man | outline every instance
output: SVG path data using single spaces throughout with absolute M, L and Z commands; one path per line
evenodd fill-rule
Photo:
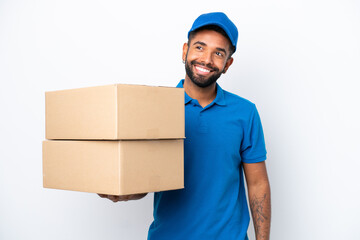
M 250 218 L 247 203 L 243 175 L 245 173 L 249 199 L 257 239 L 269 239 L 270 223 L 270 189 L 265 165 L 266 153 L 262 128 L 259 116 L 254 104 L 240 97 L 221 89 L 216 82 L 219 77 L 227 71 L 233 62 L 232 54 L 236 51 L 238 32 L 236 27 L 224 13 L 213 13 L 203 14 L 196 19 L 188 34 L 188 42 L 184 44 L 182 57 L 185 64 L 186 74 L 185 78 L 177 86 L 185 88 L 185 115 L 186 137 L 184 147 L 185 189 L 155 193 L 154 202 L 154 220 L 149 229 L 148 240 L 248 240 L 247 233 Z M 101 195 L 115 201 L 138 199 L 147 194 L 138 194 L 127 196 L 111 196 Z

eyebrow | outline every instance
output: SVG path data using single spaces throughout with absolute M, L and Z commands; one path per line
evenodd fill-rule
M 207 46 L 206 43 L 199 41 L 196 42 L 192 45 L 194 45 L 198 44 L 203 46 Z M 215 48 L 219 51 L 221 51 L 225 53 L 225 56 L 227 54 L 226 50 L 223 48 Z

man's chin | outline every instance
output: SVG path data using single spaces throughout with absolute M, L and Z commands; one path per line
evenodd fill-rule
M 210 76 L 204 76 L 197 74 L 195 70 L 193 69 L 186 63 L 185 66 L 187 76 L 188 76 L 193 83 L 197 86 L 201 88 L 206 88 L 216 83 L 217 80 L 221 75 L 222 74 L 217 72 L 219 71 L 215 71 L 210 74 L 208 75 Z
M 206 88 L 216 83 L 216 80 L 209 79 L 209 80 L 192 79 L 191 79 L 190 77 L 190 79 L 193 83 L 199 87 L 204 88 Z

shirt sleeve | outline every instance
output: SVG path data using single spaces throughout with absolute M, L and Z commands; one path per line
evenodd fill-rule
M 240 150 L 240 155 L 243 162 L 248 163 L 253 163 L 260 162 L 266 160 L 266 156 L 267 152 L 266 151 L 264 135 L 260 117 L 255 105 L 253 105 L 252 113 L 251 113 L 249 121 L 247 125 L 244 130 L 244 138 L 241 145 Z

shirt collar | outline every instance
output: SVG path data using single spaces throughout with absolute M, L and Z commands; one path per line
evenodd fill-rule
M 193 100 L 190 96 L 189 97 L 185 91 L 184 90 L 185 94 L 185 105 L 187 104 L 192 100 Z M 176 87 L 179 88 L 183 88 L 184 79 L 180 80 L 180 81 Z
M 216 104 L 218 105 L 225 106 L 226 104 L 226 102 L 224 96 L 224 91 L 216 82 L 216 90 L 217 92 L 216 97 L 212 103 L 210 105 Z M 186 104 L 193 100 L 185 91 L 185 104 Z M 178 84 L 176 87 L 179 88 L 183 88 L 184 80 L 183 78 Z

